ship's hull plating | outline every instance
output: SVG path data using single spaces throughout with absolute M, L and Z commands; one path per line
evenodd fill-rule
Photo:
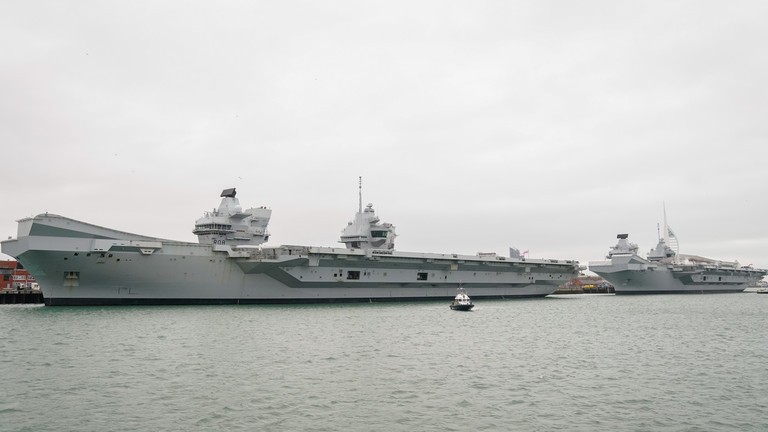
M 694 293 L 724 293 L 743 292 L 750 281 L 733 282 L 684 283 L 668 269 L 652 271 L 626 271 L 615 273 L 597 273 L 614 285 L 616 294 L 671 294 Z
M 622 257 L 606 262 L 590 264 L 589 268 L 614 286 L 616 294 L 693 294 L 716 293 L 734 293 L 743 292 L 749 284 L 761 279 L 766 273 L 762 270 L 743 268 L 720 268 L 701 266 L 679 267 L 651 263 L 636 256 L 631 258 Z
M 538 260 L 523 262 L 501 262 L 494 258 L 484 260 L 461 256 L 418 254 L 373 255 L 369 252 L 336 248 L 283 247 L 266 250 L 234 251 L 230 248 L 148 238 L 93 226 L 58 216 L 34 217 L 31 230 L 21 229 L 18 239 L 3 242 L 3 252 L 16 257 L 37 279 L 47 305 L 234 304 L 267 303 L 378 302 L 452 299 L 459 284 L 472 292 L 473 299 L 542 297 L 550 294 L 578 273 L 578 263 Z M 66 236 L 59 235 L 65 224 Z

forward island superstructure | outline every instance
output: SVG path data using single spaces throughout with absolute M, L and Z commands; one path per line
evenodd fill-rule
M 616 294 L 662 294 L 685 293 L 716 293 L 741 292 L 767 274 L 768 270 L 754 268 L 750 266 L 742 266 L 737 262 L 722 261 L 694 255 L 680 254 L 677 238 L 668 226 L 664 212 L 663 232 L 659 237 L 657 246 L 648 253 L 647 258 L 643 258 L 638 255 L 638 246 L 628 241 L 628 234 L 617 234 L 618 241 L 616 245 L 610 248 L 606 261 L 589 262 L 589 269 L 614 285 Z
M 193 231 L 200 243 L 175 241 L 128 233 L 46 213 L 18 221 L 18 237 L 2 242 L 2 251 L 18 260 L 37 278 L 47 305 L 218 304 L 265 303 L 293 303 L 434 300 L 454 298 L 457 286 L 471 287 L 474 298 L 544 297 L 579 273 L 579 263 L 571 260 L 531 259 L 483 254 L 473 255 L 403 252 L 394 249 L 395 227 L 378 219 L 371 203 L 363 208 L 362 197 L 355 217 L 342 232 L 341 241 L 346 247 L 323 247 L 284 245 L 273 247 L 261 246 L 269 239 L 268 226 L 272 211 L 265 207 L 242 209 L 233 188 L 222 191 L 220 206 L 196 221 Z

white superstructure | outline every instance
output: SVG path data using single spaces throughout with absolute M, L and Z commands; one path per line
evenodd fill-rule
M 368 204 L 364 210 L 362 206 L 362 181 L 360 178 L 359 191 L 359 203 L 358 210 L 353 220 L 349 222 L 342 232 L 341 238 L 340 242 L 345 244 L 348 249 L 367 249 L 394 250 L 395 228 L 392 224 L 386 223 L 380 223 L 380 219 L 376 215 L 372 204 Z
M 221 195 L 222 200 L 218 208 L 210 212 L 206 212 L 203 217 L 197 220 L 193 232 L 198 238 L 200 244 L 259 245 L 269 240 L 267 228 L 271 215 L 271 210 L 265 207 L 254 208 L 243 210 L 236 196 L 235 187 L 223 191 Z

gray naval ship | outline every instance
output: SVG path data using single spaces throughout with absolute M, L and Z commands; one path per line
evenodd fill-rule
M 638 245 L 628 242 L 628 234 L 617 234 L 618 243 L 609 250 L 607 261 L 589 262 L 589 269 L 614 285 L 616 294 L 661 294 L 684 293 L 714 293 L 743 292 L 749 284 L 753 284 L 768 274 L 768 270 L 742 266 L 737 262 L 721 261 L 694 255 L 679 254 L 679 244 L 676 237 L 667 224 L 665 214 L 664 218 L 663 235 L 660 234 L 657 246 L 649 252 L 646 259 L 638 255 Z
M 381 223 L 370 203 L 363 209 L 361 192 L 358 211 L 342 232 L 340 241 L 345 247 L 282 246 L 262 247 L 269 237 L 267 229 L 272 211 L 265 207 L 242 209 L 233 188 L 222 191 L 220 206 L 196 221 L 193 231 L 200 243 L 175 241 L 128 233 L 47 213 L 19 220 L 17 238 L 2 241 L 2 251 L 20 261 L 38 281 L 47 305 L 222 304 L 404 301 L 453 298 L 459 285 L 470 291 L 475 299 L 494 298 L 544 297 L 579 273 L 579 263 L 571 260 L 530 259 L 514 254 L 509 257 L 488 254 L 468 255 L 402 252 L 394 249 L 395 227 L 388 223 Z

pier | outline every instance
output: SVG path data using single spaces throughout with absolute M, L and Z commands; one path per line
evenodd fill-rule
M 2 291 L 0 294 L 0 304 L 40 304 L 44 303 L 43 294 L 39 291 Z
M 598 276 L 589 276 L 583 275 L 572 279 L 558 288 L 553 294 L 585 294 L 608 293 L 615 293 L 614 287 L 602 278 Z
M 10 260 L 0 262 L 0 304 L 14 304 L 43 303 L 43 296 L 34 277 L 16 261 Z

